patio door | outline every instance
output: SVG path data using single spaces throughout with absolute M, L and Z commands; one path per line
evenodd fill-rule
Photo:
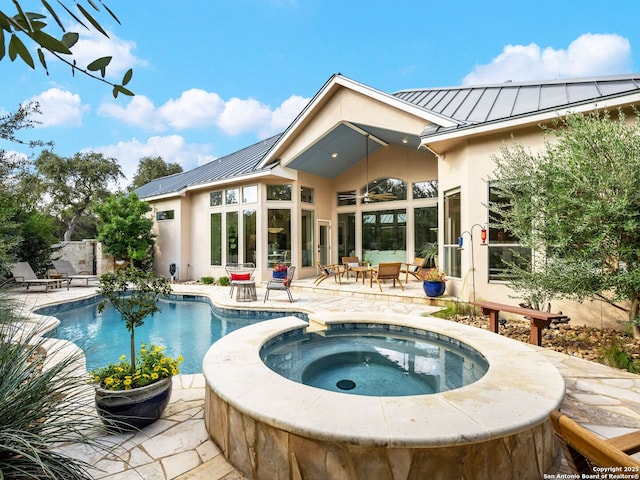
M 318 235 L 317 256 L 317 260 L 323 265 L 330 264 L 331 248 L 331 222 L 327 220 L 318 220 Z

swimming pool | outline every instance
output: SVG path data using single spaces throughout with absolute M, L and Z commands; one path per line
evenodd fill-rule
M 184 360 L 180 368 L 180 373 L 185 374 L 201 373 L 202 369 L 202 359 L 211 345 L 225 335 L 244 326 L 285 315 L 294 315 L 306 320 L 306 315 L 300 313 L 220 309 L 212 304 L 208 298 L 194 295 L 173 295 L 160 301 L 161 311 L 145 319 L 144 326 L 135 329 L 135 341 L 137 350 L 142 342 L 166 346 L 167 354 L 175 358 L 182 354 Z M 109 304 L 102 313 L 97 312 L 101 297 L 97 296 L 88 299 L 42 308 L 36 311 L 37 314 L 55 316 L 60 320 L 60 324 L 53 330 L 47 333 L 47 337 L 65 339 L 73 342 L 83 349 L 89 370 L 117 361 L 124 353 L 128 358 L 130 337 L 118 312 Z

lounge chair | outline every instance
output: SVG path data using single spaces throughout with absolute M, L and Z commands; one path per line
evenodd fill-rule
M 316 262 L 318 268 L 320 273 L 318 277 L 314 282 L 314 285 L 318 285 L 328 278 L 333 277 L 336 282 L 341 285 L 341 276 L 342 274 L 341 265 L 336 264 L 334 265 L 323 265 L 319 262 Z
M 89 286 L 89 280 L 98 280 L 98 276 L 90 274 L 78 273 L 73 266 L 70 261 L 66 260 L 56 260 L 52 262 L 55 269 L 58 273 L 63 275 L 63 277 L 68 279 L 69 287 L 72 280 L 85 280 L 85 286 Z
M 370 275 L 370 286 L 372 288 L 373 280 L 375 280 L 379 287 L 382 293 L 382 288 L 380 282 L 381 279 L 384 283 L 385 280 L 393 280 L 393 284 L 394 288 L 397 281 L 402 291 L 404 289 L 399 277 L 401 266 L 401 262 L 395 262 L 393 263 L 380 263 L 377 268 L 372 268 Z
M 268 299 L 270 290 L 286 291 L 290 302 L 293 302 L 293 298 L 290 291 L 290 287 L 292 283 L 295 270 L 296 266 L 288 266 L 287 277 L 283 279 L 277 279 L 273 278 L 267 282 L 265 294 L 264 303 Z
M 422 281 L 421 275 L 423 270 L 426 258 L 415 257 L 412 263 L 403 263 L 400 272 L 405 274 L 405 283 L 408 283 L 408 278 L 409 274 L 416 278 L 418 280 Z
M 362 265 L 358 257 L 350 257 L 344 256 L 346 257 L 342 257 L 342 262 L 343 270 L 342 274 L 344 277 L 345 273 L 348 280 L 350 273 L 352 267 L 358 267 Z M 354 276 L 357 277 L 357 273 L 354 273 Z
M 50 287 L 54 288 L 61 287 L 65 282 L 69 290 L 69 280 L 65 278 L 60 278 L 56 279 L 50 278 L 38 278 L 28 262 L 19 262 L 11 266 L 10 270 L 15 281 L 23 286 L 28 290 L 31 285 L 43 285 L 46 293 Z
M 238 281 L 248 281 L 254 279 L 252 278 L 256 267 L 254 263 L 250 262 L 245 263 L 235 263 L 227 264 L 225 268 L 230 280 L 231 289 L 230 290 L 230 295 L 232 298 L 233 293 Z
M 551 421 L 570 469 L 576 474 L 602 474 L 602 468 L 598 471 L 597 467 L 616 467 L 623 469 L 627 466 L 629 472 L 637 472 L 640 467 L 640 460 L 629 456 L 640 451 L 640 430 L 607 439 L 602 438 L 555 409 L 550 414 Z

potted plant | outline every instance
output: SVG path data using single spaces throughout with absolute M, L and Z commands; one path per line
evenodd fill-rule
M 427 296 L 432 297 L 437 297 L 443 295 L 445 290 L 446 274 L 443 270 L 434 267 L 429 269 L 424 270 L 422 274 L 423 284 L 423 288 Z
M 273 278 L 280 279 L 284 279 L 287 277 L 288 267 L 282 263 L 278 263 L 273 266 Z
M 157 304 L 159 297 L 170 294 L 171 288 L 167 279 L 157 276 L 151 272 L 144 272 L 133 267 L 129 267 L 125 270 L 103 274 L 98 292 L 105 298 L 99 305 L 99 311 L 103 310 L 109 301 L 120 314 L 130 335 L 130 357 L 128 361 L 124 355 L 116 362 L 90 372 L 96 385 L 96 404 L 98 412 L 105 424 L 115 430 L 124 431 L 142 428 L 157 420 L 168 403 L 172 386 L 172 376 L 178 373 L 181 357 L 174 359 L 166 355 L 163 346 L 152 345 L 148 347 L 143 343 L 137 355 L 135 345 L 135 329 L 144 324 L 144 318 L 160 310 Z

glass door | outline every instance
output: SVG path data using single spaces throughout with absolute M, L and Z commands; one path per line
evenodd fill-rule
M 331 248 L 331 223 L 326 220 L 318 220 L 318 233 L 317 260 L 323 265 L 330 264 Z

